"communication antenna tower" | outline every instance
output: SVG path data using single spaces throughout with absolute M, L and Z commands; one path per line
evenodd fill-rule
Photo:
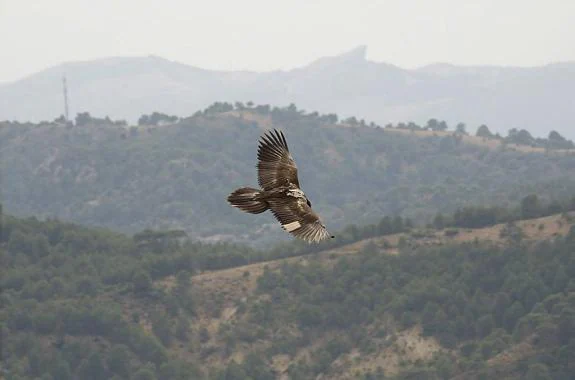
M 66 78 L 64 75 L 62 78 L 63 85 L 64 105 L 65 109 L 64 111 L 64 115 L 66 123 L 69 121 L 68 101 L 68 97 L 67 86 Z

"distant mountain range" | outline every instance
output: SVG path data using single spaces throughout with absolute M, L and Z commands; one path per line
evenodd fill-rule
M 570 139 L 575 138 L 575 61 L 528 68 L 487 66 L 458 66 L 447 64 L 434 64 L 411 70 L 366 59 L 366 46 L 361 46 L 341 55 L 321 58 L 303 67 L 287 71 L 256 72 L 240 71 L 229 72 L 206 70 L 154 56 L 142 57 L 115 57 L 82 62 L 71 62 L 52 67 L 15 82 L 0 85 L 0 120 L 36 121 L 53 119 L 63 113 L 62 76 L 66 74 L 69 90 L 71 115 L 86 111 L 96 116 L 103 116 L 135 122 L 141 114 L 155 111 L 182 116 L 188 116 L 216 101 L 237 101 L 284 106 L 294 102 L 299 108 L 327 113 L 335 112 L 341 117 L 353 116 L 381 124 L 412 121 L 422 124 L 430 118 L 446 120 L 451 127 L 462 120 L 473 133 L 479 124 L 486 124 L 494 131 L 505 133 L 511 128 L 526 129 L 536 136 L 544 136 L 554 129 Z

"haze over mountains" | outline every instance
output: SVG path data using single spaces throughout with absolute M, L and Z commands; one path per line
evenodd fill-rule
M 141 114 L 156 111 L 183 116 L 188 116 L 216 101 L 239 101 L 282 106 L 293 103 L 309 111 L 314 110 L 325 113 L 336 112 L 340 117 L 357 116 L 383 125 L 389 122 L 412 121 L 423 124 L 430 118 L 445 119 L 451 126 L 463 120 L 473 132 L 476 126 L 486 123 L 493 131 L 504 133 L 513 128 L 525 128 L 537 136 L 545 136 L 554 129 L 568 138 L 575 139 L 575 61 L 530 68 L 485 66 L 471 67 L 435 64 L 412 70 L 403 69 L 389 64 L 366 60 L 366 46 L 361 46 L 338 56 L 321 58 L 303 67 L 291 70 L 259 73 L 246 71 L 228 72 L 206 70 L 155 56 L 106 58 L 92 61 L 64 63 L 14 82 L 0 85 L 0 120 L 36 121 L 53 119 L 63 112 L 61 76 L 68 78 L 71 115 L 86 111 L 94 115 L 125 119 L 134 123 Z

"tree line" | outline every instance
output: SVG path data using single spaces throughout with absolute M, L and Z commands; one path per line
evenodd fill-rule
M 367 123 L 364 119 L 359 119 L 353 116 L 340 120 L 337 114 L 333 113 L 325 114 L 320 114 L 316 111 L 310 112 L 300 109 L 292 103 L 284 107 L 271 106 L 267 104 L 255 105 L 250 101 L 246 103 L 240 102 L 233 103 L 216 101 L 202 110 L 197 111 L 190 117 L 181 117 L 156 111 L 149 114 L 142 114 L 137 121 L 137 126 L 154 126 L 177 123 L 195 117 L 215 115 L 233 111 L 248 111 L 263 115 L 270 116 L 274 122 L 281 123 L 294 117 L 305 117 L 317 119 L 321 122 L 327 124 L 335 124 L 340 123 L 353 126 L 381 128 L 378 124 L 371 122 Z M 552 149 L 575 149 L 575 144 L 554 130 L 550 131 L 547 138 L 535 138 L 526 129 L 511 128 L 505 137 L 498 133 L 492 133 L 487 125 L 482 124 L 476 128 L 475 136 L 488 139 L 495 139 L 505 143 Z M 64 125 L 81 127 L 90 126 L 112 125 L 125 127 L 129 124 L 124 120 L 113 120 L 108 116 L 101 118 L 91 115 L 88 111 L 78 113 L 73 120 L 68 120 L 62 115 L 52 121 L 42 121 L 36 125 Z M 437 131 L 441 132 L 448 131 L 450 127 L 446 121 L 430 118 L 425 125 L 420 125 L 412 121 L 386 124 L 384 128 L 394 128 L 415 131 Z M 459 122 L 453 128 L 454 134 L 468 135 L 467 125 L 463 122 Z M 34 123 L 27 123 L 11 122 L 7 120 L 0 123 L 9 124 L 16 124 L 35 125 Z

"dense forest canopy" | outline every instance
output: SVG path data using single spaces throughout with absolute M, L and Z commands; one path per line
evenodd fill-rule
M 131 237 L 104 229 L 88 228 L 52 219 L 45 221 L 4 215 L 0 245 L 2 267 L 0 320 L 3 340 L 3 371 L 13 379 L 273 379 L 279 374 L 273 359 L 279 356 L 291 358 L 285 373 L 294 379 L 314 379 L 319 373 L 331 377 L 346 369 L 346 358 L 354 352 L 367 357 L 396 348 L 402 332 L 420 325 L 423 337 L 435 339 L 439 344 L 431 360 L 403 361 L 396 372 L 386 374 L 382 368 L 357 372 L 356 378 L 374 379 L 386 377 L 439 379 L 454 376 L 466 378 L 530 378 L 569 379 L 575 360 L 575 228 L 575 197 L 547 204 L 534 194 L 524 197 L 515 208 L 463 208 L 450 215 L 436 216 L 434 223 L 426 227 L 447 233 L 455 228 L 484 227 L 502 222 L 507 223 L 505 245 L 478 240 L 425 248 L 399 243 L 400 255 L 390 255 L 378 245 L 367 243 L 358 254 L 335 258 L 330 266 L 313 254 L 306 265 L 286 262 L 275 269 L 265 266 L 260 276 L 254 273 L 255 287 L 249 297 L 232 299 L 234 317 L 221 322 L 217 330 L 207 328 L 205 322 L 224 318 L 226 308 L 224 294 L 206 292 L 192 283 L 204 271 L 306 253 L 297 242 L 264 252 L 241 245 L 199 243 L 188 239 L 182 230 L 144 230 Z M 383 217 L 376 225 L 346 227 L 334 245 L 356 242 L 366 237 L 385 236 L 404 231 L 414 239 L 425 233 L 424 227 L 402 217 Z M 562 214 L 557 223 L 570 225 L 569 233 L 534 242 L 523 239 L 516 221 L 555 214 Z M 514 360 L 502 364 L 497 361 L 498 353 L 526 345 L 530 348 Z M 253 268 L 244 266 L 242 278 L 249 281 Z M 311 356 L 297 356 L 299 350 L 308 350 Z M 236 360 L 236 351 L 244 351 L 243 360 Z
M 478 243 L 417 251 L 403 251 L 400 256 L 377 255 L 372 248 L 365 249 L 356 260 L 341 259 L 334 267 L 286 265 L 278 272 L 265 272 L 258 282 L 258 291 L 271 295 L 270 311 L 255 323 L 278 327 L 295 322 L 303 332 L 312 334 L 319 330 L 335 330 L 337 338 L 329 341 L 308 360 L 302 359 L 289 369 L 293 378 L 312 378 L 321 373 L 329 373 L 332 360 L 358 346 L 362 352 L 368 354 L 393 343 L 392 338 L 373 340 L 364 327 L 375 323 L 380 329 L 392 328 L 381 322 L 388 315 L 404 330 L 420 323 L 424 336 L 435 336 L 445 350 L 431 362 L 416 368 L 422 378 L 449 378 L 459 373 L 474 373 L 491 379 L 502 369 L 489 367 L 486 362 L 511 346 L 528 340 L 535 346 L 535 352 L 506 370 L 521 378 L 541 367 L 547 378 L 571 378 L 575 350 L 575 227 L 567 237 L 528 248 L 519 244 L 503 248 Z M 294 349 L 279 340 L 273 347 L 282 354 Z
M 306 112 L 292 105 L 282 108 L 261 105 L 218 102 L 188 118 L 154 112 L 141 117 L 138 126 L 124 126 L 125 122 L 95 117 L 86 112 L 79 113 L 73 122 L 63 123 L 61 118 L 49 123 L 34 124 L 3 122 L 0 126 L 0 150 L 2 155 L 3 193 L 6 211 L 21 216 L 56 217 L 89 225 L 106 226 L 132 233 L 148 228 L 184 230 L 189 236 L 210 241 L 231 240 L 249 242 L 258 245 L 288 238 L 269 213 L 256 216 L 239 213 L 224 202 L 228 193 L 239 186 L 256 184 L 255 166 L 257 141 L 264 128 L 278 127 L 285 131 L 290 148 L 299 166 L 300 183 L 329 228 L 335 230 L 350 224 L 375 223 L 384 215 L 400 215 L 414 219 L 431 221 L 437 212 L 449 213 L 467 205 L 510 205 L 530 193 L 537 193 L 547 200 L 568 196 L 575 187 L 575 156 L 553 151 L 568 148 L 573 144 L 552 131 L 547 139 L 525 140 L 523 131 L 515 131 L 503 139 L 508 142 L 494 148 L 466 143 L 468 128 L 462 123 L 450 127 L 443 121 L 432 119 L 424 127 L 409 123 L 391 128 L 383 128 L 353 117 L 341 121 L 336 114 L 321 115 L 316 112 Z M 543 151 L 513 151 L 508 145 L 523 142 Z M 393 133 L 401 128 L 427 129 L 434 134 Z M 488 140 L 493 137 L 485 125 L 478 127 L 477 134 Z
M 547 139 L 533 138 L 527 130 L 511 128 L 507 136 L 494 135 L 486 125 L 478 126 L 475 133 L 462 122 L 454 126 L 433 118 L 422 126 L 409 122 L 383 127 L 352 117 L 341 120 L 336 115 L 263 105 L 217 102 L 187 118 L 155 112 L 141 116 L 136 126 L 81 111 L 72 122 L 62 117 L 41 124 L 0 122 L 0 147 L 4 212 L 0 234 L 0 329 L 2 336 L 2 373 L 10 379 L 152 379 L 267 380 L 283 375 L 291 379 L 342 378 L 379 379 L 447 378 L 570 379 L 575 371 L 575 161 L 572 142 L 552 130 Z M 290 240 L 271 215 L 244 215 L 226 205 L 226 195 L 239 186 L 256 184 L 256 143 L 264 128 L 283 128 L 298 166 L 301 185 L 336 238 L 315 246 Z

